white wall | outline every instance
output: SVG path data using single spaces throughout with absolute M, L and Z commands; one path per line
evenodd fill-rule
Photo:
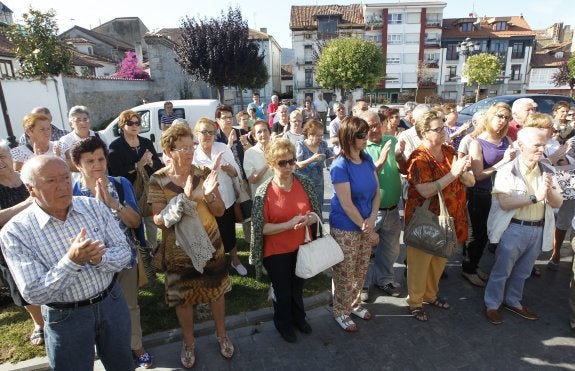
M 61 128 L 71 130 L 68 124 L 67 115 L 68 108 L 65 93 L 61 77 L 52 77 L 45 80 L 16 79 L 0 81 L 5 97 L 8 113 L 13 131 L 17 141 L 23 132 L 22 120 L 24 116 L 30 112 L 34 107 L 41 106 L 49 108 L 53 117 L 53 124 Z M 8 135 L 5 123 L 4 117 L 0 112 L 0 138 L 6 139 Z

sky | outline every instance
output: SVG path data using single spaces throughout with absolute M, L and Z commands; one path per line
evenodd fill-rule
M 156 2 L 136 0 L 103 0 L 93 1 L 71 0 L 1 0 L 13 12 L 14 22 L 22 21 L 22 16 L 30 7 L 44 11 L 51 9 L 55 10 L 60 33 L 76 25 L 90 29 L 118 17 L 139 17 L 151 32 L 166 28 L 179 27 L 184 17 L 216 17 L 230 6 L 240 8 L 244 19 L 248 22 L 249 27 L 254 29 L 267 28 L 269 34 L 275 38 L 282 48 L 291 48 L 291 37 L 289 27 L 291 5 L 324 5 L 333 4 L 344 5 L 362 3 L 361 1 L 311 0 L 280 0 L 273 3 L 263 0 L 241 0 L 243 1 L 215 0 L 202 1 L 166 0 Z M 515 16 L 523 14 L 532 29 L 544 29 L 559 21 L 575 26 L 572 22 L 575 12 L 575 1 L 567 0 L 442 0 L 448 4 L 444 9 L 444 18 L 463 18 L 473 11 L 480 16 Z M 398 1 L 362 1 L 366 3 L 398 3 Z

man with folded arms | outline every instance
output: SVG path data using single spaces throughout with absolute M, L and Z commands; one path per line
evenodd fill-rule
M 541 162 L 547 140 L 546 131 L 541 129 L 529 127 L 518 131 L 518 143 L 521 153 L 516 159 L 499 168 L 494 182 L 492 204 L 487 224 L 490 243 L 499 243 L 495 254 L 495 262 L 490 274 L 485 291 L 484 297 L 487 319 L 494 324 L 501 324 L 502 320 L 498 310 L 501 306 L 522 317 L 531 320 L 539 319 L 536 314 L 521 303 L 525 281 L 530 275 L 535 262 L 542 249 L 547 252 L 553 248 L 554 215 L 552 210 L 561 206 L 562 198 L 557 183 L 552 181 L 551 170 Z
M 127 306 L 120 287 L 115 278 L 116 273 L 127 267 L 131 261 L 131 249 L 117 221 L 104 203 L 95 198 L 73 197 L 70 171 L 65 161 L 52 155 L 39 155 L 25 163 L 21 172 L 21 177 L 34 201 L 32 205 L 11 219 L 0 232 L 0 246 L 23 298 L 30 303 L 42 305 L 46 349 L 51 368 L 57 370 L 91 370 L 94 366 L 94 344 L 106 370 L 134 370 L 130 347 L 130 319 Z

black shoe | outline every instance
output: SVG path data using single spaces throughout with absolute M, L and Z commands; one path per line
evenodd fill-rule
M 283 331 L 280 331 L 280 334 L 285 341 L 291 343 L 297 342 L 296 341 L 297 337 L 293 329 L 291 328 L 290 328 Z
M 296 323 L 295 326 L 299 331 L 305 334 L 311 334 L 312 332 L 312 328 L 307 321 L 305 321 L 301 323 Z
M 376 285 L 377 288 L 383 291 L 388 295 L 394 297 L 398 297 L 400 296 L 400 292 L 399 288 L 397 288 L 391 283 L 389 283 L 383 286 L 379 285 Z

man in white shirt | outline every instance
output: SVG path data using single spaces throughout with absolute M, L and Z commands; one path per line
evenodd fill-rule
M 315 109 L 319 116 L 325 128 L 326 125 L 327 119 L 327 113 L 329 105 L 328 104 L 323 98 L 323 93 L 319 92 L 321 93 L 318 93 L 317 99 L 313 102 Z

